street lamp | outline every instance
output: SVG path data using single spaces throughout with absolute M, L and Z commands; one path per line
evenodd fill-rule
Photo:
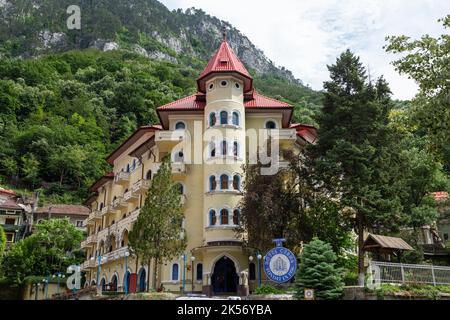
M 57 282 L 58 284 L 57 289 L 57 293 L 59 296 L 60 290 L 60 281 L 63 276 L 59 271 L 57 274 L 53 274 L 52 277 L 53 278 L 57 278 L 58 282 Z
M 43 279 L 42 282 L 44 283 L 45 289 L 45 298 L 47 301 L 48 297 L 48 293 L 49 279 L 47 278 L 48 279 Z
M 260 254 L 257 255 L 258 265 L 258 287 L 261 287 L 261 269 L 260 264 L 262 257 L 262 255 Z
M 38 290 L 40 285 L 41 284 L 37 282 L 35 285 L 35 300 L 37 300 L 38 296 Z
M 192 293 L 194 293 L 194 262 L 196 258 L 193 256 L 191 256 L 192 266 Z

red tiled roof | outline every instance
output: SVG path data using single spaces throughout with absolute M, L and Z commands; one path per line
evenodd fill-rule
M 162 106 L 158 108 L 158 111 L 175 111 L 190 110 L 188 111 L 197 110 L 204 110 L 206 103 L 202 98 L 202 94 L 195 94 L 190 96 L 189 96 Z M 246 108 L 292 108 L 292 106 L 287 103 L 262 95 L 256 92 L 254 92 L 251 99 L 245 100 L 244 104 Z
M 88 216 L 90 212 L 90 209 L 84 206 L 78 205 L 53 204 L 51 204 L 46 206 L 38 208 L 36 211 L 36 213 L 44 214 L 48 214 L 50 210 L 50 214 L 78 215 L 87 216 Z
M 307 142 L 313 144 L 316 142 L 317 138 L 317 130 L 314 126 L 310 125 L 302 124 L 292 124 L 291 123 L 290 128 L 296 129 L 297 133 L 297 136 L 301 137 L 303 139 Z
M 252 91 L 252 78 L 247 70 L 231 48 L 226 40 L 223 40 L 218 50 L 208 63 L 206 67 L 197 80 L 198 84 L 199 91 L 206 92 L 205 83 L 205 78 L 214 73 L 226 73 L 233 72 L 237 73 L 242 76 L 245 83 L 244 88 L 244 92 Z
M 434 201 L 444 201 L 448 199 L 449 199 L 449 193 L 447 192 L 435 192 L 431 193 L 432 197 L 436 200 Z
M 89 189 L 89 191 L 94 192 L 95 192 L 104 184 L 108 181 L 114 179 L 114 173 L 112 172 L 108 172 L 94 183 Z
M 0 193 L 6 194 L 11 196 L 15 196 L 17 194 L 14 191 L 2 188 L 1 186 L 0 189 Z
M 16 199 L 11 197 L 10 197 L 5 200 L 6 199 L 0 199 L 0 209 L 4 209 L 19 210 L 23 210 L 23 208 L 17 204 Z
M 108 163 L 112 165 L 114 164 L 114 160 L 118 158 L 128 148 L 146 133 L 150 132 L 154 132 L 156 130 L 161 130 L 163 126 L 159 125 L 149 125 L 147 126 L 142 126 L 138 129 L 127 139 L 109 155 L 106 159 Z

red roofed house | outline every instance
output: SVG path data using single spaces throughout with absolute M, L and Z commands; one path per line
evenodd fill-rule
M 242 198 L 243 164 L 256 155 L 257 149 L 271 139 L 273 148 L 278 144 L 281 150 L 286 149 L 299 151 L 307 144 L 315 144 L 317 133 L 313 126 L 291 123 L 294 108 L 287 103 L 259 94 L 253 86 L 253 79 L 225 39 L 197 79 L 197 93 L 159 107 L 157 111 L 161 124 L 140 127 L 106 159 L 113 168 L 91 186 L 92 196 L 84 203 L 91 207 L 91 213 L 85 221 L 88 235 L 82 246 L 86 251 L 86 260 L 82 267 L 87 273 L 88 284 L 99 285 L 104 290 L 122 291 L 127 286 L 132 290 L 144 290 L 150 284 L 146 283 L 148 273 L 154 271 L 148 265 L 132 256 L 127 257 L 128 249 L 128 233 L 138 217 L 152 179 L 165 155 L 172 155 L 172 179 L 179 184 L 185 218 L 184 225 L 191 271 L 186 274 L 186 282 L 182 281 L 183 263 L 177 258 L 159 265 L 157 288 L 162 285 L 169 291 L 179 291 L 181 286 L 188 284 L 185 290 L 210 294 L 217 293 L 244 294 L 256 286 L 256 257 L 252 262 L 243 246 L 241 239 L 236 236 L 235 229 L 241 223 L 239 203 Z M 276 169 L 271 175 L 287 164 L 279 153 L 271 152 L 275 158 L 271 162 Z M 101 269 L 98 275 L 99 260 Z M 128 269 L 122 268 L 127 263 Z
M 24 230 L 24 224 L 26 217 L 26 215 L 24 206 L 19 205 L 19 198 L 14 192 L 10 190 L 4 189 L 0 187 L 0 226 L 4 229 L 6 236 L 6 244 L 7 250 L 11 245 L 19 240 L 23 234 Z

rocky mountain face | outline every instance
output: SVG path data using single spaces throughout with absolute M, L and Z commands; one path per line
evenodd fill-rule
M 96 48 L 105 51 L 120 49 L 132 50 L 148 57 L 195 65 L 199 65 L 211 57 L 221 41 L 223 27 L 227 29 L 229 43 L 246 66 L 258 75 L 269 74 L 279 76 L 292 83 L 301 84 L 288 69 L 276 67 L 245 35 L 228 23 L 211 16 L 200 10 L 192 8 L 185 11 L 179 10 L 170 11 L 162 4 L 155 0 L 0 0 L 0 55 L 30 57 L 47 53 L 58 52 L 74 49 Z M 81 9 L 81 30 L 68 30 L 66 22 L 69 15 L 66 11 L 70 5 L 78 5 Z

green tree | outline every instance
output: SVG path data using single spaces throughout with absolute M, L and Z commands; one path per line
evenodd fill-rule
M 141 209 L 138 219 L 134 224 L 129 236 L 131 248 L 138 257 L 144 261 L 148 262 L 149 271 L 152 259 L 154 263 L 153 276 L 153 286 L 156 290 L 157 270 L 157 266 L 161 263 L 179 255 L 186 249 L 186 238 L 184 229 L 182 225 L 184 217 L 184 215 L 181 205 L 181 197 L 178 185 L 172 181 L 172 171 L 169 155 L 163 159 L 159 169 L 152 180 L 152 183 L 148 191 L 144 205 Z M 147 283 L 150 284 L 150 270 Z
M 430 148 L 441 162 L 445 164 L 445 168 L 448 174 L 450 171 L 450 108 L 448 107 L 450 103 L 450 85 L 448 80 L 450 77 L 450 65 L 448 62 L 450 58 L 450 35 L 446 32 L 436 39 L 426 34 L 417 40 L 412 40 L 406 36 L 391 36 L 386 38 L 388 44 L 385 48 L 387 52 L 403 55 L 393 63 L 399 73 L 408 75 L 411 78 L 419 85 L 419 92 L 413 101 L 413 108 L 415 121 L 421 129 L 425 131 L 430 140 Z M 443 23 L 444 29 L 450 28 L 450 15 L 447 16 L 439 21 Z
M 388 115 L 392 107 L 388 85 L 383 78 L 378 79 L 375 84 L 367 81 L 366 73 L 359 58 L 348 50 L 339 57 L 334 65 L 328 66 L 331 80 L 325 83 L 325 98 L 323 112 L 319 119 L 318 144 L 312 147 L 315 175 L 319 184 L 331 198 L 339 199 L 340 207 L 354 213 L 347 216 L 353 224 L 358 235 L 359 275 L 359 284 L 363 286 L 364 276 L 363 233 L 367 228 L 385 232 L 396 230 L 405 223 L 405 216 L 402 211 L 401 201 L 397 194 L 399 186 L 397 182 L 399 173 L 396 166 L 398 154 L 392 152 L 392 146 L 395 140 L 392 131 L 388 125 Z
M 335 300 L 341 298 L 343 294 L 343 284 L 341 272 L 336 266 L 336 262 L 337 258 L 330 245 L 316 238 L 305 246 L 300 256 L 300 261 L 295 280 L 296 297 L 299 299 L 303 299 L 304 295 L 304 289 L 315 289 L 315 297 L 320 300 Z
M 82 232 L 75 227 L 68 219 L 55 219 L 43 221 L 36 226 L 36 233 L 14 244 L 8 252 L 3 261 L 2 266 L 5 277 L 12 282 L 17 283 L 21 283 L 25 277 L 34 275 L 39 276 L 51 274 L 58 272 L 64 272 L 70 264 L 79 264 L 84 258 L 76 254 L 83 236 Z
M 6 235 L 3 229 L 4 228 L 0 226 L 0 263 L 3 258 L 3 254 L 6 247 Z

